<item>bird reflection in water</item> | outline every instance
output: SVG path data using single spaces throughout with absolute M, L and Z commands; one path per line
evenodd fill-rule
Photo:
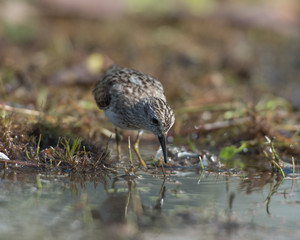
M 155 222 L 160 220 L 162 215 L 162 209 L 166 191 L 165 181 L 162 182 L 161 188 L 158 194 L 157 200 L 153 206 L 149 206 L 144 205 L 141 198 L 136 184 L 134 180 L 130 179 L 126 179 L 127 188 L 117 188 L 116 183 L 120 181 L 124 181 L 124 178 L 120 178 L 116 177 L 113 182 L 111 190 L 106 190 L 107 194 L 107 198 L 102 202 L 99 208 L 92 211 L 92 215 L 94 219 L 98 219 L 100 222 L 102 224 L 110 227 L 114 225 L 127 224 L 132 224 L 139 228 L 144 228 L 150 225 L 153 225 Z M 125 189 L 125 191 L 121 190 Z

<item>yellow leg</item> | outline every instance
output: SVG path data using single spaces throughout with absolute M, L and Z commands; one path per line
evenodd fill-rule
M 131 169 L 133 169 L 133 164 L 131 151 L 131 147 L 130 136 L 128 136 L 128 144 L 129 156 L 129 160 L 131 165 Z
M 121 148 L 120 143 L 121 139 L 120 134 L 117 128 L 115 128 L 116 141 L 117 147 L 118 160 L 121 160 Z
M 137 137 L 134 144 L 134 150 L 137 155 L 138 158 L 141 165 L 143 165 L 146 169 L 147 167 L 145 163 L 141 157 L 140 153 L 139 152 L 139 146 L 140 136 L 141 136 L 143 132 L 141 129 L 138 133 Z

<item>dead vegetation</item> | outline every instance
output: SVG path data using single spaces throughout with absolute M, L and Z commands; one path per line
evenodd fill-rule
M 38 122 L 31 122 L 26 116 L 15 113 L 8 115 L 4 111 L 0 123 L 0 127 L 2 134 L 1 139 L 0 152 L 4 153 L 9 159 L 0 159 L 0 164 L 6 168 L 11 167 L 29 167 L 36 170 L 52 172 L 79 173 L 92 173 L 104 171 L 105 167 L 104 165 L 109 156 L 108 143 L 102 148 L 83 140 L 79 137 L 74 137 L 70 131 L 63 129 L 58 125 L 54 125 L 43 120 L 38 120 Z

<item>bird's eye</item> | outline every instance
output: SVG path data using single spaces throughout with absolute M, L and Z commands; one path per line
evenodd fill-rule
M 153 117 L 152 122 L 157 125 L 158 125 L 159 121 L 158 123 L 158 119 L 154 118 Z

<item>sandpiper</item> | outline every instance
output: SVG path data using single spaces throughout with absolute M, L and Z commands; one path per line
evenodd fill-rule
M 166 101 L 162 84 L 152 76 L 127 68 L 122 68 L 116 65 L 112 65 L 103 73 L 93 90 L 93 94 L 98 107 L 103 110 L 106 116 L 113 124 L 115 128 L 116 136 L 118 159 L 121 155 L 120 144 L 120 137 L 118 128 L 127 129 L 138 130 L 138 134 L 134 144 L 134 149 L 141 165 L 147 168 L 147 167 L 139 152 L 139 141 L 144 129 L 150 131 L 158 137 L 163 153 L 165 164 L 167 161 L 166 136 L 169 130 L 174 125 L 175 117 L 173 111 Z

